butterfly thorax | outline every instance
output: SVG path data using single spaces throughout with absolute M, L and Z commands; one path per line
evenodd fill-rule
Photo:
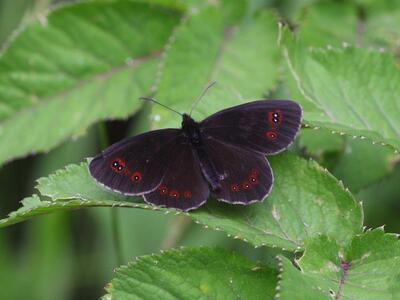
M 189 115 L 185 114 L 183 114 L 182 127 L 183 132 L 185 136 L 193 146 L 200 146 L 202 143 L 201 135 L 200 133 L 199 124 L 192 119 Z
M 192 119 L 189 115 L 185 114 L 184 113 L 182 123 L 182 130 L 184 135 L 188 141 L 191 145 L 194 153 L 198 159 L 200 164 L 202 173 L 204 177 L 210 185 L 214 191 L 221 187 L 219 176 L 214 165 L 210 160 L 205 149 L 203 144 L 202 137 L 199 124 Z

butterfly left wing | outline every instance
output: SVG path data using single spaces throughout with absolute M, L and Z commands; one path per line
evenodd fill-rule
M 219 183 L 220 187 L 212 191 L 218 200 L 235 204 L 249 204 L 262 201 L 269 193 L 272 187 L 273 181 L 273 176 L 272 171 L 268 162 L 264 155 L 259 153 L 249 151 L 245 149 L 232 146 L 213 138 L 211 138 L 204 142 L 204 149 L 210 162 L 217 173 L 219 177 Z
M 174 208 L 185 211 L 191 210 L 199 207 L 206 202 L 209 194 L 209 188 L 207 183 L 203 177 L 201 172 L 200 165 L 197 158 L 193 153 L 191 146 L 182 138 L 179 148 L 176 148 L 174 152 L 169 155 L 170 163 L 165 175 L 161 183 L 155 191 L 143 195 L 145 202 L 158 206 L 171 208 Z
M 89 171 L 91 176 L 98 182 L 104 186 L 114 191 L 127 195 L 141 195 L 149 192 L 157 188 L 166 172 L 170 158 L 179 147 L 179 140 L 181 135 L 180 130 L 174 129 L 161 129 L 152 131 L 136 136 L 127 138 L 112 145 L 91 160 L 89 164 Z
M 207 118 L 200 123 L 201 132 L 204 139 L 213 138 L 222 141 L 227 144 L 253 151 L 266 154 L 275 154 L 284 150 L 292 143 L 298 132 L 301 124 L 302 112 L 300 105 L 293 101 L 287 100 L 260 100 L 229 108 L 216 113 Z

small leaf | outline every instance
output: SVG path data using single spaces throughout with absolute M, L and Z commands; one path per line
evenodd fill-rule
M 324 50 L 326 49 L 306 49 L 296 42 L 289 42 L 289 47 L 283 46 L 283 52 L 288 68 L 289 85 L 294 99 L 302 104 L 304 111 L 304 123 L 315 127 L 319 127 L 354 136 L 366 137 L 375 142 L 391 145 L 397 152 L 400 148 L 400 101 L 400 84 L 400 72 L 390 55 L 362 49 L 351 48 Z
M 170 250 L 160 255 L 155 255 L 138 257 L 137 261 L 121 267 L 116 272 L 116 276 L 107 287 L 108 296 L 114 299 L 242 299 L 273 299 L 276 280 L 275 271 L 260 264 L 253 263 L 244 258 L 221 249 L 199 248 L 192 249 Z
M 157 91 L 157 98 L 165 104 L 183 112 L 188 112 L 205 87 L 212 81 L 217 81 L 216 86 L 212 88 L 200 103 L 194 112 L 195 118 L 199 120 L 223 108 L 242 103 L 247 99 L 253 98 L 260 98 L 276 84 L 280 59 L 279 49 L 277 44 L 278 32 L 277 21 L 273 14 L 267 11 L 263 11 L 253 17 L 243 20 L 243 1 L 226 1 L 218 7 L 207 7 L 191 13 L 179 26 L 166 54 Z M 156 106 L 154 112 L 158 126 L 165 126 L 176 127 L 181 120 L 164 109 Z
M 366 299 L 396 299 L 400 297 L 400 288 L 398 281 L 400 274 L 400 242 L 394 234 L 385 234 L 381 228 L 354 237 L 348 248 L 342 249 L 332 240 L 323 236 L 309 242 L 304 255 L 298 263 L 301 270 L 296 269 L 287 258 L 280 257 L 281 279 L 278 285 L 279 299 Z
M 321 234 L 325 234 L 333 237 L 340 243 L 347 243 L 352 236 L 361 231 L 362 217 L 361 210 L 350 193 L 346 192 L 333 176 L 312 161 L 308 162 L 293 155 L 286 154 L 270 158 L 275 177 L 274 187 L 270 196 L 262 203 L 245 206 L 224 204 L 210 198 L 206 207 L 187 213 L 197 222 L 215 229 L 224 231 L 233 237 L 242 239 L 256 246 L 268 245 L 292 250 L 303 247 L 304 240 Z M 114 206 L 148 208 L 154 208 L 143 203 L 139 197 L 125 197 L 100 187 L 89 175 L 86 164 L 68 166 L 65 170 L 61 170 L 48 177 L 39 179 L 37 188 L 42 196 L 53 201 L 46 201 L 45 207 L 39 205 L 33 208 L 14 213 L 7 219 L 0 222 L 2 227 L 18 222 L 35 215 L 37 209 L 41 214 L 63 208 L 72 208 L 94 206 Z M 159 209 L 171 213 L 173 209 Z
M 125 118 L 141 107 L 137 97 L 147 94 L 153 82 L 158 60 L 163 46 L 179 18 L 179 13 L 147 4 L 116 0 L 81 3 L 63 6 L 46 16 L 40 16 L 38 21 L 32 23 L 14 39 L 5 52 L 0 54 L 0 131 L 0 164 L 17 157 L 51 149 L 66 139 L 82 134 L 91 124 L 99 120 L 114 118 Z

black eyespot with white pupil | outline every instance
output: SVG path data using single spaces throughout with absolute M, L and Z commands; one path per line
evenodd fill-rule
M 124 169 L 124 166 L 120 161 L 116 160 L 112 162 L 112 167 L 115 171 L 120 172 Z

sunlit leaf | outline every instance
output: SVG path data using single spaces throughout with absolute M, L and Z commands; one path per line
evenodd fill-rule
M 66 139 L 84 133 L 88 126 L 101 119 L 126 118 L 140 107 L 138 97 L 149 93 L 150 87 L 153 83 L 160 53 L 174 26 L 179 20 L 179 13 L 154 5 L 117 0 L 90 2 L 63 6 L 46 16 L 42 16 L 23 30 L 0 56 L 0 142 L 0 163 L 31 153 L 49 150 Z
M 279 49 L 277 45 L 278 29 L 277 21 L 273 14 L 267 11 L 260 12 L 252 18 L 242 19 L 243 9 L 242 1 L 226 1 L 229 5 L 218 7 L 211 6 L 194 12 L 177 28 L 176 34 L 168 50 L 161 70 L 157 92 L 157 98 L 164 103 L 180 111 L 187 112 L 206 86 L 212 81 L 218 82 L 207 94 L 194 112 L 195 118 L 199 120 L 223 108 L 244 102 L 249 99 L 260 98 L 276 84 L 280 59 Z M 160 107 L 155 107 L 157 126 L 180 126 L 180 118 Z
M 319 127 L 354 136 L 366 137 L 375 142 L 389 145 L 398 151 L 400 147 L 400 100 L 400 71 L 390 55 L 356 48 L 312 49 L 306 49 L 299 42 L 289 41 L 287 46 L 283 46 L 283 52 L 287 65 L 288 77 L 293 98 L 297 100 L 302 104 L 304 111 L 304 123 L 314 127 Z

